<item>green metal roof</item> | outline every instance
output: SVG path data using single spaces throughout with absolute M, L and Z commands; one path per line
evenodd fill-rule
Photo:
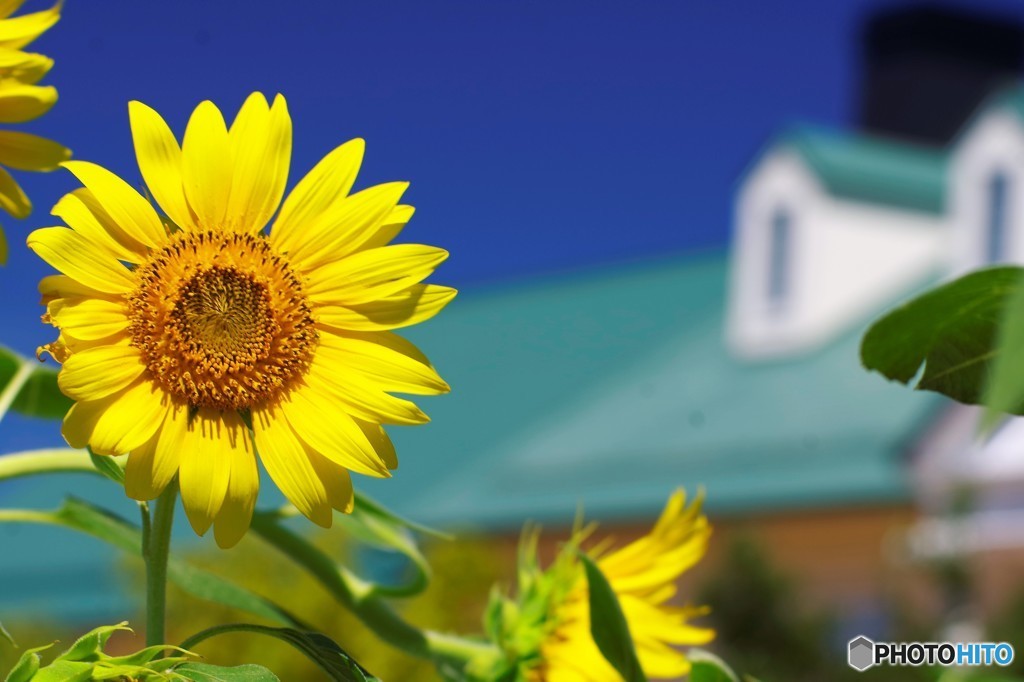
M 946 182 L 946 151 L 858 133 L 843 133 L 816 127 L 800 126 L 785 134 L 777 144 L 791 147 L 801 155 L 830 193 L 846 198 L 895 206 L 930 213 L 940 213 L 944 211 Z
M 751 512 L 907 500 L 905 448 L 942 399 L 894 385 L 861 369 L 857 351 L 859 331 L 820 351 L 788 361 L 749 364 L 733 357 L 723 345 L 726 258 L 715 254 L 692 258 L 676 258 L 462 299 L 443 319 L 415 331 L 415 337 L 453 386 L 453 395 L 427 404 L 435 420 L 429 427 L 397 434 L 402 467 L 394 479 L 363 486 L 407 515 L 435 524 L 514 528 L 527 519 L 568 523 L 581 501 L 592 517 L 613 520 L 654 515 L 672 488 L 706 486 L 711 513 Z
M 674 486 L 705 486 L 712 515 L 905 500 L 909 494 L 903 450 L 938 400 L 892 384 L 859 368 L 856 333 L 820 352 L 784 362 L 746 364 L 732 357 L 721 343 L 727 270 L 725 254 L 715 253 L 595 270 L 462 294 L 439 318 L 408 332 L 454 387 L 450 395 L 419 401 L 434 419 L 428 426 L 392 429 L 402 466 L 389 481 L 357 477 L 357 486 L 408 517 L 437 525 L 513 529 L 528 519 L 568 524 L 582 501 L 590 518 L 612 521 L 654 516 Z M 61 530 L 0 525 L 0 613 L 57 613 L 63 618 L 115 618 L 126 613 L 128 593 L 117 588 L 111 552 L 99 542 Z M 66 475 L 16 481 L 0 486 L 0 506 L 53 507 L 67 492 L 110 506 L 133 519 L 137 514 L 114 486 L 88 477 Z M 276 505 L 282 498 L 264 474 L 261 505 Z M 214 545 L 211 537 L 196 541 L 181 514 L 178 540 Z

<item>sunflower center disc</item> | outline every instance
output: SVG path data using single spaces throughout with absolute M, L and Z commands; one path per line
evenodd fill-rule
M 129 299 L 131 343 L 142 351 L 143 359 L 154 379 L 167 391 L 194 406 L 221 409 L 245 409 L 275 398 L 307 370 L 318 340 L 313 319 L 300 282 L 286 261 L 274 252 L 263 238 L 251 235 L 215 232 L 193 233 L 178 232 L 170 243 L 137 269 L 138 286 Z

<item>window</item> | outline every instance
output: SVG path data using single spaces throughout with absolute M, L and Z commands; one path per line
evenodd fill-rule
M 791 213 L 785 206 L 776 209 L 771 217 L 767 290 L 767 300 L 773 310 L 778 310 L 783 306 L 789 294 L 789 280 L 791 228 Z
M 1008 223 L 1007 197 L 1008 193 L 1008 180 L 1005 172 L 998 170 L 993 173 L 988 182 L 987 213 L 986 252 L 985 256 L 988 263 L 994 263 L 1006 260 L 1008 253 L 1007 249 Z

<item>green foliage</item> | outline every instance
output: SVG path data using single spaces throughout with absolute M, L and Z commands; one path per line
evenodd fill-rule
M 26 650 L 7 676 L 5 682 L 89 682 L 93 680 L 196 680 L 176 667 L 188 661 L 191 654 L 185 650 L 165 645 L 151 646 L 128 655 L 114 656 L 107 654 L 104 650 L 111 636 L 118 631 L 130 631 L 125 622 L 117 625 L 99 627 L 80 637 L 67 649 L 44 666 L 40 653 L 52 647 L 52 644 Z M 174 652 L 181 655 L 164 656 L 165 652 Z
M 921 372 L 915 388 L 939 392 L 963 403 L 976 404 L 984 402 L 986 382 L 998 353 L 999 328 L 1008 304 L 1018 300 L 1023 269 L 1015 267 L 998 267 L 978 271 L 933 289 L 888 313 L 869 328 L 862 341 L 861 358 L 865 367 L 879 372 L 890 379 L 908 384 Z M 995 395 L 1008 412 L 1020 413 L 1024 406 L 1014 392 L 1000 385 Z M 1015 355 L 999 363 L 1014 368 L 1024 361 Z M 1023 332 L 1014 323 L 1011 330 L 1014 339 Z
M 598 648 L 606 659 L 622 676 L 625 682 L 645 682 L 646 678 L 640 665 L 626 619 L 613 589 L 595 562 L 582 552 L 578 552 L 578 557 L 584 568 L 588 583 L 591 634 Z M 703 682 L 715 682 L 714 678 L 709 677 Z
M 280 682 L 279 678 L 269 670 L 261 666 L 249 664 L 233 667 L 224 667 L 201 663 L 191 662 L 175 668 L 174 672 L 193 682 Z
M 711 653 L 700 649 L 692 649 L 687 653 L 692 665 L 689 681 L 694 682 L 739 682 L 739 678 L 723 660 Z
M 253 624 L 230 624 L 210 628 L 190 638 L 183 643 L 183 647 L 189 647 L 214 636 L 231 632 L 243 632 L 254 633 L 277 638 L 299 651 L 321 668 L 333 682 L 381 682 L 361 666 L 334 641 L 323 634 L 297 630 L 293 628 L 276 628 Z
M 11 403 L 11 409 L 23 415 L 48 419 L 61 419 L 73 403 L 60 390 L 57 384 L 57 371 L 36 361 L 24 358 L 7 347 L 0 346 L 0 387 L 6 387 L 15 377 L 20 369 L 32 363 L 31 371 Z

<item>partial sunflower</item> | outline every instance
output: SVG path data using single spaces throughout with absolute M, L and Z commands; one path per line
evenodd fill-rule
M 60 17 L 60 3 L 50 9 L 14 17 L 10 16 L 21 7 L 24 0 L 0 0 L 0 123 L 22 123 L 38 118 L 47 112 L 58 101 L 55 87 L 37 85 L 53 65 L 53 61 L 45 56 L 20 50 L 56 24 Z M 6 168 L 28 171 L 52 171 L 70 156 L 70 152 L 60 144 L 32 134 L 0 129 L 0 208 L 17 219 L 23 219 L 31 213 L 32 205 L 24 192 Z M 0 228 L 0 263 L 6 263 L 9 247 Z
M 513 679 L 531 682 L 621 682 L 622 678 L 603 656 L 591 636 L 588 583 L 576 552 L 593 535 L 594 525 L 577 531 L 547 570 L 541 570 L 537 562 L 537 532 L 525 532 L 520 555 L 518 598 L 514 601 L 494 593 L 486 619 L 489 637 L 506 653 L 506 659 L 499 663 L 485 659 L 480 669 L 472 672 L 480 679 Z M 676 679 L 689 673 L 692 664 L 679 647 L 703 645 L 714 639 L 714 630 L 691 624 L 691 620 L 709 612 L 706 607 L 674 605 L 679 577 L 704 557 L 711 530 L 706 517 L 701 512 L 701 498 L 687 506 L 685 494 L 681 489 L 673 493 L 651 533 L 613 551 L 607 541 L 586 552 L 597 564 L 614 591 L 625 616 L 645 676 L 655 679 Z
M 349 195 L 363 156 L 364 142 L 356 138 L 326 155 L 283 200 L 291 153 L 291 122 L 283 96 L 271 105 L 259 92 L 248 97 L 229 129 L 215 105 L 203 101 L 190 117 L 181 147 L 158 113 L 136 101 L 128 106 L 140 173 L 164 215 L 114 173 L 80 160 L 63 164 L 86 186 L 63 197 L 52 210 L 68 227 L 41 228 L 29 235 L 28 246 L 61 273 L 40 282 L 47 321 L 61 330 L 57 341 L 42 348 L 62 363 L 58 385 L 75 403 L 63 421 L 63 433 L 69 444 L 112 456 L 127 453 L 126 492 L 139 501 L 156 498 L 177 474 L 184 507 L 194 530 L 202 536 L 212 524 L 220 546 L 233 546 L 247 531 L 258 492 L 257 455 L 276 484 L 302 513 L 320 526 L 331 526 L 333 509 L 351 511 L 353 494 L 349 471 L 384 478 L 398 465 L 394 449 L 381 424 L 420 424 L 429 420 L 415 404 L 390 393 L 437 394 L 450 390 L 418 348 L 389 331 L 424 321 L 442 309 L 457 293 L 451 288 L 421 283 L 448 255 L 443 249 L 413 244 L 388 245 L 414 213 L 412 207 L 399 203 L 408 183 L 387 183 Z M 263 231 L 276 212 L 269 235 Z

